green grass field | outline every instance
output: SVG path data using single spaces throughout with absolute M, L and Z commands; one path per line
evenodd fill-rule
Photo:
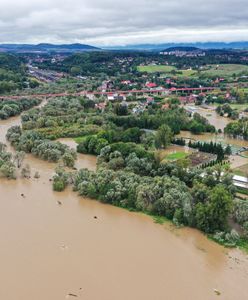
M 234 74 L 238 75 L 239 74 L 243 72 L 248 72 L 248 67 L 247 65 L 233 64 L 222 64 L 218 65 L 211 65 L 207 66 L 205 70 L 203 70 L 199 73 L 204 74 L 205 74 L 209 76 L 213 76 L 228 77 L 232 76 Z
M 139 72 L 156 73 L 156 72 L 163 73 L 171 73 L 171 75 L 179 77 L 189 77 L 195 75 L 196 71 L 192 70 L 179 70 L 175 67 L 174 66 L 160 65 L 149 65 L 145 66 L 138 66 L 137 69 Z M 176 73 L 174 72 L 171 71 L 176 71 Z
M 155 73 L 156 72 L 165 73 L 165 72 L 169 73 L 173 70 L 176 70 L 176 68 L 172 66 L 162 65 L 149 65 L 145 66 L 138 66 L 137 68 L 139 72 Z
M 180 152 L 169 153 L 171 154 L 166 155 L 165 159 L 168 160 L 174 160 L 185 159 L 188 155 L 187 153 L 179 151 Z

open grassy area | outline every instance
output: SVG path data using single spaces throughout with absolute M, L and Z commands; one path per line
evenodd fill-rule
M 188 77 L 193 76 L 197 73 L 195 72 L 197 71 L 193 70 L 187 69 L 189 70 L 178 70 L 178 73 L 175 74 L 175 76 L 180 77 Z
M 166 155 L 165 159 L 168 160 L 172 160 L 185 159 L 188 155 L 187 153 L 179 151 L 180 152 L 169 153 L 171 154 Z
M 138 66 L 137 68 L 139 72 L 156 73 L 156 72 L 163 73 L 171 73 L 171 75 L 178 77 L 186 77 L 193 76 L 196 72 L 196 71 L 188 69 L 189 70 L 179 70 L 175 67 L 174 66 L 160 65 L 149 65 L 145 66 Z M 172 72 L 172 71 L 176 71 L 177 72 Z
M 209 76 L 213 76 L 228 77 L 232 76 L 234 74 L 238 75 L 239 74 L 243 72 L 248 72 L 248 67 L 247 65 L 233 64 L 221 64 L 219 65 L 210 65 L 206 67 L 206 69 L 201 71 L 202 74 L 205 74 Z
M 161 65 L 149 65 L 145 66 L 138 66 L 137 68 L 139 72 L 145 72 L 152 73 L 159 72 L 163 73 L 166 72 L 168 73 L 172 71 L 172 70 L 176 70 L 177 69 L 173 66 Z
M 236 109 L 240 112 L 243 111 L 248 108 L 248 104 L 230 104 L 230 105 L 232 109 Z

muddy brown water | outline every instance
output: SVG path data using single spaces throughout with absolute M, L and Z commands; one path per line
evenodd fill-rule
M 204 117 L 207 118 L 210 124 L 214 125 L 217 130 L 220 129 L 223 131 L 224 131 L 224 129 L 229 123 L 233 121 L 230 118 L 219 116 L 215 110 L 215 107 L 210 107 L 206 109 L 204 108 L 194 106 L 197 108 L 197 112 Z
M 55 165 L 27 155 L 26 160 L 32 167 L 32 173 L 37 170 L 41 173 L 40 179 L 20 179 L 13 181 L 0 178 L 0 299 L 9 300 L 52 300 L 71 299 L 100 300 L 206 300 L 218 299 L 225 300 L 246 300 L 248 293 L 248 256 L 237 250 L 228 250 L 210 241 L 201 233 L 192 229 L 176 229 L 168 224 L 162 226 L 154 223 L 150 217 L 79 197 L 69 189 L 61 193 L 53 192 L 50 180 Z M 19 118 L 14 118 L 7 121 L 0 121 L 0 140 L 5 142 L 5 134 L 8 127 L 19 122 Z M 95 161 L 85 156 L 80 165 L 95 168 Z M 215 293 L 215 289 L 221 292 L 219 296 Z

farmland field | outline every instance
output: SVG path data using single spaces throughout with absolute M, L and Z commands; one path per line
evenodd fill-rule
M 162 72 L 160 73 L 167 72 L 172 72 L 170 71 L 175 70 L 177 69 L 173 66 L 161 65 L 148 65 L 146 66 L 138 66 L 137 68 L 139 72 L 146 72 L 151 73 Z
M 209 76 L 217 76 L 226 77 L 231 76 L 234 74 L 238 75 L 239 74 L 243 72 L 247 72 L 248 74 L 248 67 L 247 65 L 233 64 L 223 64 L 219 65 L 210 65 L 206 67 L 206 69 L 201 71 L 201 74 L 205 74 Z
M 145 66 L 138 66 L 137 68 L 139 72 L 155 73 L 159 72 L 160 73 L 171 73 L 171 75 L 178 77 L 188 77 L 193 75 L 197 72 L 195 71 L 190 69 L 186 70 L 177 69 L 177 68 L 173 66 L 163 65 L 149 65 Z M 175 72 L 172 72 L 173 71 Z

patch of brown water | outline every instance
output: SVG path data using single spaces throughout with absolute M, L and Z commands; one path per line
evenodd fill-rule
M 93 171 L 96 171 L 97 157 L 93 155 L 88 155 L 77 153 L 77 160 L 75 164 L 75 166 L 77 169 L 86 168 Z M 59 138 L 58 141 L 70 147 L 71 148 L 76 150 L 77 144 L 72 138 Z
M 214 107 L 209 106 L 208 108 L 203 108 L 199 106 L 194 105 L 190 104 L 192 105 L 186 105 L 185 108 L 189 107 L 193 107 L 195 110 L 195 112 L 199 113 L 199 114 L 207 119 L 211 125 L 215 126 L 216 130 L 221 129 L 223 132 L 224 130 L 224 129 L 232 120 L 228 118 L 218 115 Z
M 36 180 L 0 181 L 0 230 L 1 268 L 0 275 L 1 285 L 0 294 L 2 299 L 10 300 L 43 299 L 55 300 L 64 299 L 70 293 L 77 294 L 79 299 L 123 300 L 170 299 L 178 300 L 193 299 L 212 299 L 216 297 L 214 289 L 221 291 L 220 299 L 231 300 L 244 300 L 248 292 L 247 282 L 248 278 L 248 259 L 238 251 L 229 251 L 210 241 L 198 231 L 186 228 L 179 230 L 168 224 L 164 226 L 155 224 L 148 216 L 127 211 L 91 200 L 79 198 L 69 189 L 62 193 L 54 193 L 45 173 L 41 172 L 41 178 Z M 59 200 L 62 204 L 58 205 Z
M 210 133 L 198 134 L 194 134 L 188 131 L 181 131 L 181 133 L 176 137 L 181 137 L 194 140 L 197 141 L 205 141 L 222 142 L 226 144 L 234 145 L 240 147 L 248 147 L 248 141 L 240 139 L 236 139 L 226 136 L 222 134 L 214 134 Z

